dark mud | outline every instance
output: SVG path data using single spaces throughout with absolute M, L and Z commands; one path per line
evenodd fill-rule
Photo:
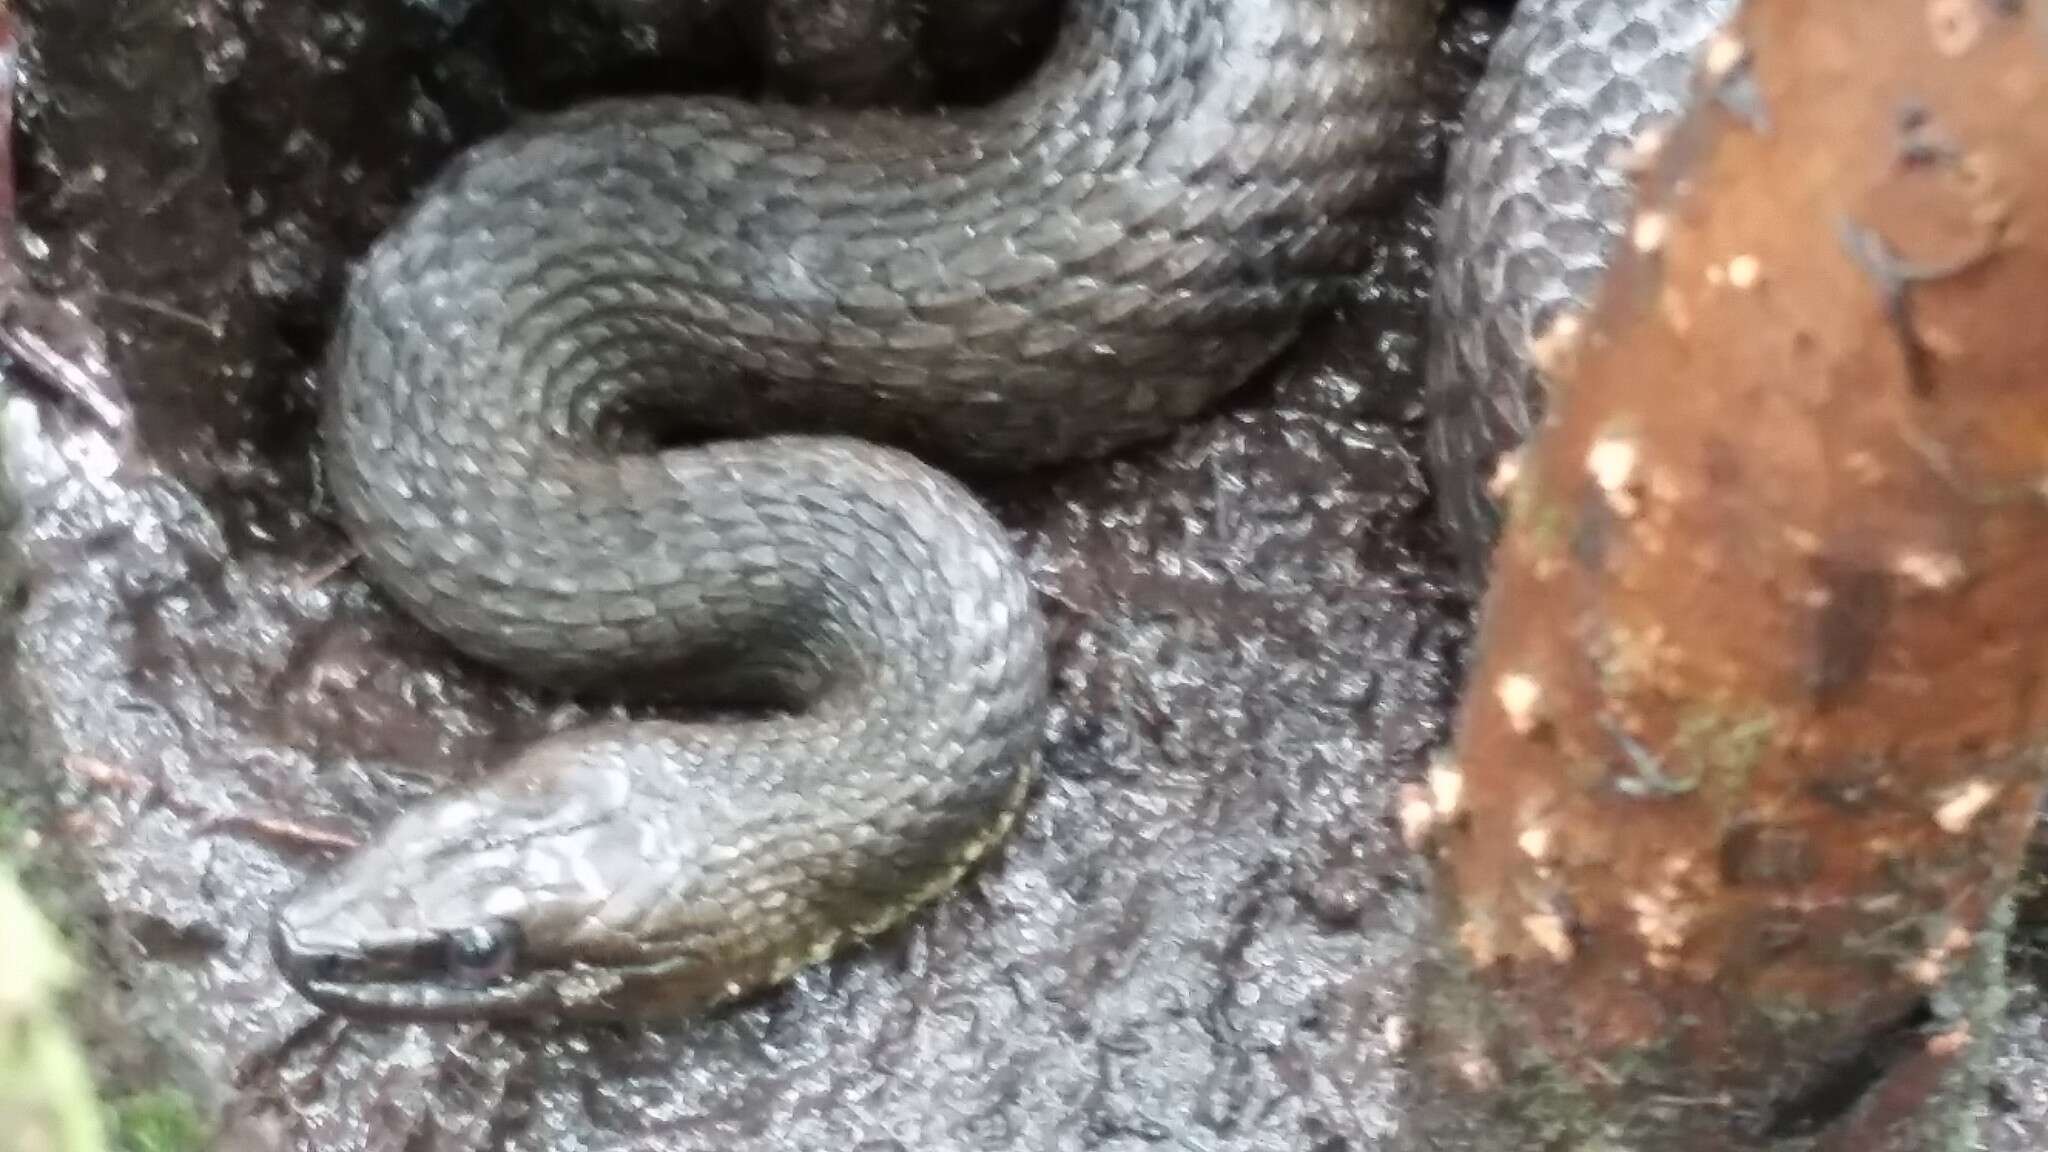
M 345 265 L 458 145 L 578 93 L 658 87 L 752 91 L 806 77 L 805 98 L 903 102 L 978 98 L 1027 67 L 1045 27 L 983 0 L 906 29 L 892 0 L 840 0 L 841 28 L 909 45 L 889 67 L 857 67 L 821 25 L 778 32 L 772 4 L 756 24 L 651 0 L 555 5 L 439 0 L 33 0 L 18 105 L 16 231 L 4 266 L 33 277 L 8 314 L 1 438 L 17 546 L 3 573 L 14 594 L 14 769 L 0 782 L 42 882 L 97 962 L 86 1015 L 115 1084 L 177 1084 L 218 1118 L 223 1149 L 1128 1149 L 1364 1151 L 1393 1133 L 1400 1024 L 1421 875 L 1387 819 L 1393 792 L 1443 739 L 1468 629 L 1466 597 L 1432 533 L 1418 451 L 1420 341 L 1434 182 L 1423 181 L 1389 221 L 1355 303 L 1313 335 L 1280 373 L 1173 440 L 990 494 L 1032 564 L 1056 628 L 1059 703 L 1048 725 L 1049 772 L 1003 857 L 911 926 L 749 1005 L 671 1030 L 356 1025 L 318 1015 L 277 977 L 263 941 L 270 906 L 299 880 L 408 802 L 597 707 L 535 696 L 454 658 L 351 573 L 312 466 L 315 364 Z M 2048 961 L 2024 962 L 1990 1128 L 1998 1150 L 2048 1146 Z M 1475 11 L 1447 22 L 1428 149 L 1437 153 L 1496 19 Z

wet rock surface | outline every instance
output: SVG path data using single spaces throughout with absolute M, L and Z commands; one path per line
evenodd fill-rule
M 951 898 L 872 946 L 716 1017 L 664 1029 L 369 1025 L 319 1015 L 277 977 L 264 941 L 270 907 L 302 878 L 416 798 L 473 774 L 533 735 L 633 705 L 536 695 L 454 657 L 351 573 L 312 466 L 316 363 L 344 268 L 454 149 L 532 108 L 586 93 L 658 87 L 757 92 L 803 52 L 843 61 L 826 23 L 790 37 L 733 19 L 725 6 L 602 0 L 574 6 L 440 0 L 39 0 L 29 3 L 15 162 L 20 222 L 9 262 L 33 275 L 4 367 L 5 477 L 15 528 L 12 688 L 23 752 L 3 788 L 76 904 L 102 976 L 90 1011 L 115 1076 L 174 1080 L 220 1116 L 222 1148 L 1050 1149 L 1159 1147 L 1333 1152 L 1376 1148 L 1394 1131 L 1399 1032 L 1421 876 L 1387 819 L 1393 792 L 1444 739 L 1468 628 L 1466 597 L 1431 530 L 1419 457 L 1419 364 L 1433 184 L 1391 215 L 1354 303 L 1306 340 L 1279 373 L 1172 439 L 1100 464 L 986 490 L 1032 565 L 1054 625 L 1058 701 L 1047 727 L 1048 770 L 1006 852 Z M 1027 65 L 1044 20 L 981 1 L 888 33 L 927 48 L 804 99 L 973 99 Z M 2048 1016 L 2038 963 L 2023 964 L 1990 1125 L 1994 1148 L 2048 1145 Z M 1448 19 L 1433 92 L 1438 150 L 1499 16 L 1478 10 Z M 892 21 L 890 0 L 847 0 L 842 28 Z

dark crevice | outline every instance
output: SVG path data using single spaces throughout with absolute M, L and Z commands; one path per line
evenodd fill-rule
M 1824 1070 L 1808 1087 L 1773 1107 L 1760 1138 L 1773 1141 L 1805 1137 L 1822 1132 L 1851 1112 L 1871 1091 L 1880 1085 L 1895 1066 L 1923 1048 L 1923 1031 L 1935 1018 L 1930 1002 L 1923 997 L 1898 1019 L 1880 1029 L 1832 1068 Z

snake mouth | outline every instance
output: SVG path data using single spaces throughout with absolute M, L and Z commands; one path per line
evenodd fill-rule
M 401 982 L 359 982 L 316 980 L 294 983 L 302 995 L 325 1011 L 368 1019 L 410 1020 L 463 1019 L 496 1016 L 536 1017 L 550 1015 L 551 999 L 544 981 L 531 978 L 486 990 L 453 988 L 445 985 Z
M 605 1013 L 609 998 L 626 983 L 622 975 L 595 969 L 524 971 L 480 984 L 456 982 L 439 975 L 431 960 L 441 945 L 436 938 L 404 938 L 371 943 L 328 941 L 302 934 L 281 918 L 272 925 L 271 950 L 277 967 L 298 992 L 323 1010 L 367 1018 L 422 1020 L 492 1017 L 529 1018 Z

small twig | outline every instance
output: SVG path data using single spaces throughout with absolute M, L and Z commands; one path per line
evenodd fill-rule
M 300 574 L 296 579 L 297 586 L 303 590 L 310 590 L 318 587 L 360 559 L 362 554 L 359 549 L 351 547 L 346 549 L 334 559 Z
M 1731 1094 L 1722 1093 L 1705 1096 L 1691 1096 L 1669 1093 L 1657 1093 L 1650 1098 L 1658 1103 L 1670 1107 L 1704 1107 L 1727 1108 L 1735 1105 Z
M 68 756 L 63 763 L 67 771 L 91 789 L 123 793 L 160 806 L 198 824 L 198 834 L 203 836 L 226 830 L 249 833 L 293 847 L 322 851 L 351 851 L 360 847 L 362 842 L 346 834 L 334 832 L 283 817 L 244 812 L 208 815 L 188 804 L 182 803 L 149 777 L 83 754 Z
M 148 796 L 156 791 L 156 783 L 143 775 L 86 755 L 70 755 L 62 762 L 67 772 L 91 788 L 102 790 L 117 791 L 138 796 Z
M 1697 789 L 1700 775 L 1684 778 L 1673 776 L 1649 748 L 1604 714 L 1596 719 L 1599 726 L 1615 742 L 1629 762 L 1634 774 L 1615 778 L 1613 783 L 1616 790 L 1633 797 L 1682 795 Z
M 1041 597 L 1072 617 L 1085 620 L 1095 619 L 1097 615 L 1094 611 L 1078 603 L 1051 585 L 1035 585 L 1033 590 Z
M 93 294 L 96 299 L 127 306 L 184 324 L 211 337 L 218 339 L 223 335 L 223 328 L 221 324 L 167 302 L 119 291 L 101 290 Z
M 173 170 L 159 181 L 157 192 L 141 204 L 135 215 L 141 219 L 148 219 L 155 216 L 171 204 L 202 176 L 206 169 L 207 161 L 214 152 L 202 152 Z
M 128 414 L 108 393 L 97 378 L 74 360 L 62 354 L 39 333 L 21 322 L 17 308 L 0 308 L 0 348 L 22 362 L 30 371 L 33 378 L 87 409 L 95 420 L 109 431 L 118 433 L 127 429 Z
M 349 835 L 329 831 L 285 818 L 245 813 L 234 813 L 211 818 L 202 827 L 202 833 L 230 830 L 247 832 L 291 846 L 322 851 L 352 851 L 361 847 L 361 841 Z

